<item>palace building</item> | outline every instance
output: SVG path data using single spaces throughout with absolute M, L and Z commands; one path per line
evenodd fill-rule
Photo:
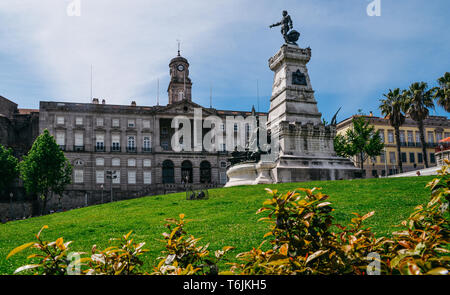
M 227 181 L 226 173 L 229 155 L 223 143 L 217 151 L 209 152 L 204 150 L 196 151 L 187 148 L 180 151 L 173 151 L 171 139 L 175 131 L 171 126 L 173 118 L 181 115 L 187 117 L 192 122 L 194 118 L 194 109 L 201 109 L 202 117 L 216 116 L 226 121 L 226 116 L 236 116 L 249 117 L 253 112 L 219 110 L 212 108 L 205 108 L 192 101 L 192 82 L 189 76 L 189 62 L 179 54 L 169 62 L 170 74 L 170 82 L 168 88 L 168 105 L 138 106 L 133 102 L 128 105 L 111 105 L 95 97 L 91 103 L 76 103 L 45 101 L 40 102 L 39 109 L 29 113 L 37 117 L 29 127 L 36 131 L 27 133 L 27 138 L 34 140 L 44 129 L 48 129 L 73 166 L 73 183 L 67 186 L 67 193 L 82 197 L 87 193 L 108 196 L 112 190 L 114 199 L 127 195 L 138 196 L 166 193 L 185 190 L 185 182 L 195 187 L 212 187 L 223 186 Z M 1 120 L 14 122 L 20 120 L 21 113 L 16 104 L 4 99 L 10 108 L 5 108 L 8 112 Z M 13 136 L 14 124 L 10 123 L 3 132 L 11 134 L 11 140 L 2 140 L 6 146 L 15 147 L 13 143 L 21 140 Z M 247 141 L 251 130 L 250 126 L 244 126 Z M 235 137 L 241 125 L 235 123 L 234 127 Z M 31 147 L 32 140 L 23 152 L 24 154 Z M 226 136 L 225 126 L 221 126 L 224 136 Z M 209 129 L 203 128 L 203 137 Z M 267 116 L 267 113 L 257 113 L 261 116 Z

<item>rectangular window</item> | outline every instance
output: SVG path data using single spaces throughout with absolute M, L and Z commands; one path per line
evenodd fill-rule
M 114 135 L 113 133 L 112 138 L 112 151 L 120 151 L 120 135 Z
M 96 166 L 104 166 L 104 158 L 96 158 Z
M 144 120 L 142 121 L 143 123 L 143 128 L 149 129 L 150 127 L 150 121 L 148 120 Z
M 120 125 L 120 120 L 118 119 L 112 119 L 112 127 L 119 127 Z
M 83 183 L 84 181 L 84 171 L 80 169 L 76 169 L 75 171 L 74 169 L 74 183 Z
M 432 131 L 429 131 L 428 134 L 428 143 L 434 143 L 434 135 Z
M 120 171 L 116 171 L 115 176 L 116 174 L 116 178 L 113 178 L 112 181 L 113 184 L 120 184 Z
M 112 166 L 120 166 L 120 159 L 118 158 L 113 158 L 112 161 Z
M 152 183 L 151 172 L 149 171 L 144 171 L 144 177 L 143 181 L 144 179 L 144 184 L 150 184 Z
M 416 142 L 417 143 L 421 143 L 420 138 L 420 132 L 415 132 Z
M 380 162 L 384 164 L 385 162 L 385 156 L 384 152 L 381 152 L 380 157 Z
M 394 137 L 393 132 L 394 131 L 390 130 L 388 132 L 388 143 L 394 143 Z
M 383 143 L 385 142 L 385 137 L 384 130 L 382 129 L 380 129 L 379 132 L 380 137 Z
M 128 120 L 128 127 L 133 128 L 135 127 L 135 120 Z
M 407 131 L 408 137 L 408 143 L 414 143 L 413 131 Z
M 389 152 L 390 163 L 395 164 L 396 162 L 396 157 L 395 152 Z
M 372 170 L 372 175 L 373 177 L 377 177 L 378 175 L 378 174 L 377 170 Z
M 57 116 L 56 121 L 58 125 L 63 125 L 64 123 L 64 117 L 62 116 Z
M 96 183 L 99 184 L 104 184 L 104 171 L 96 171 Z
M 97 118 L 96 120 L 96 124 L 98 127 L 102 127 L 104 126 L 104 122 L 103 118 Z
M 143 162 L 143 167 L 151 167 L 151 160 L 149 159 L 144 159 Z
M 136 165 L 136 159 L 128 159 L 128 166 L 131 167 L 135 167 Z
M 133 152 L 135 151 L 136 147 L 135 136 L 128 136 L 127 145 L 127 147 L 128 151 Z
M 78 125 L 83 125 L 83 118 L 81 117 L 76 117 L 76 119 L 75 124 Z
M 434 153 L 430 153 L 430 163 L 434 163 L 432 164 L 436 163 L 435 157 Z
M 410 163 L 415 163 L 415 153 L 409 153 L 410 159 Z
M 442 140 L 443 139 L 442 136 L 442 132 L 436 132 L 436 141 L 438 142 Z
M 401 143 L 405 143 L 405 132 L 404 131 L 400 131 L 400 141 Z
M 143 141 L 143 151 L 147 151 L 147 152 L 151 151 L 151 141 L 149 136 L 144 136 Z
M 423 154 L 422 153 L 418 153 L 418 163 L 423 163 Z
M 167 127 L 162 127 L 161 130 L 161 135 L 167 135 L 168 134 L 168 130 Z
M 401 159 L 402 163 L 406 163 L 407 161 L 407 156 L 405 152 L 402 152 L 401 155 Z
M 61 146 L 64 146 L 65 144 L 65 132 L 61 131 L 57 131 L 56 136 L 56 143 Z
M 163 141 L 162 143 L 161 141 L 161 146 L 163 150 L 169 150 L 169 145 L 167 141 Z
M 444 138 L 446 138 L 450 137 L 450 132 L 445 132 L 444 134 Z
M 136 184 L 136 171 L 128 171 L 128 184 Z
M 84 137 L 83 133 L 75 133 L 75 146 L 84 146 Z
M 96 134 L 96 151 L 104 151 L 104 134 Z

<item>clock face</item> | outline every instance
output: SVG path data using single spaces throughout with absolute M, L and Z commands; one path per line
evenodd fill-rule
M 184 65 L 181 64 L 177 66 L 177 69 L 180 71 L 184 71 L 185 68 Z

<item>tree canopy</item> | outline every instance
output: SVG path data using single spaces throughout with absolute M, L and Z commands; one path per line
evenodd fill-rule
M 11 149 L 6 149 L 4 146 L 0 145 L 0 197 L 3 197 L 8 194 L 11 188 L 14 181 L 18 176 L 18 159 L 14 157 Z
M 22 162 L 19 163 L 21 177 L 24 182 L 24 186 L 28 194 L 34 195 L 41 198 L 44 203 L 41 211 L 44 212 L 46 203 L 50 192 L 60 194 L 64 191 L 64 187 L 71 182 L 72 167 L 71 165 L 47 129 L 35 140 L 32 147 Z
M 352 118 L 353 126 L 346 131 L 345 135 L 337 135 L 334 140 L 335 150 L 338 155 L 344 157 L 348 157 L 356 160 L 362 171 L 364 168 L 364 161 L 369 157 L 374 157 L 380 155 L 384 147 L 384 144 L 380 136 L 379 131 L 375 131 L 374 126 L 371 126 L 368 121 L 362 116 L 356 116 Z

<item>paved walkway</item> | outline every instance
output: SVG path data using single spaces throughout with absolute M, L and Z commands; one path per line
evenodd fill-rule
M 441 166 L 434 166 L 434 167 L 423 169 L 411 171 L 399 174 L 388 176 L 389 177 L 406 177 L 417 176 L 417 171 L 420 171 L 420 176 L 437 175 L 437 171 L 441 169 L 443 167 Z

